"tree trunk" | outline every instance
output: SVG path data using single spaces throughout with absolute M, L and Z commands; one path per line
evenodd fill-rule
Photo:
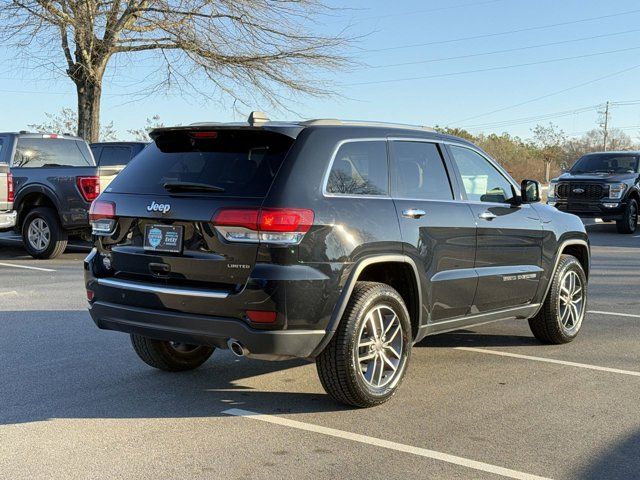
M 101 85 L 102 80 L 92 80 L 84 78 L 76 81 L 78 105 L 78 129 L 77 134 L 88 142 L 95 142 L 99 141 L 100 131 L 100 107 L 102 90 Z
M 550 161 L 546 161 L 545 164 L 545 180 L 546 184 L 549 184 L 550 178 L 550 167 L 551 163 Z

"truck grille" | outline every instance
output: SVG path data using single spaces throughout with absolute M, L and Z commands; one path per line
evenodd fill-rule
M 589 201 L 590 200 L 598 200 L 608 195 L 606 187 L 600 184 L 578 183 L 560 183 L 556 188 L 557 198 Z

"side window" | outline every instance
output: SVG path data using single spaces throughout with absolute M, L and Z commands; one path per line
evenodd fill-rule
M 126 165 L 129 161 L 131 157 L 130 147 L 118 146 L 104 146 L 99 162 L 100 167 L 108 167 L 113 166 Z
M 3 148 L 4 142 L 3 138 L 0 137 L 0 161 L 2 161 L 3 157 Z
M 513 198 L 511 183 L 484 157 L 470 149 L 451 145 L 450 149 L 461 175 L 463 184 L 468 200 L 475 201 L 498 203 L 504 203 Z
M 388 194 L 388 169 L 386 141 L 355 141 L 343 144 L 339 149 L 333 161 L 326 188 L 326 192 L 337 194 L 382 196 Z
M 402 198 L 428 199 L 435 200 L 453 200 L 453 194 L 446 170 L 438 145 L 433 143 L 404 141 L 394 141 L 392 145 L 392 169 L 393 195 Z

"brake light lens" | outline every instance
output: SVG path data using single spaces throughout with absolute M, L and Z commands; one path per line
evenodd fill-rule
M 212 221 L 217 229 L 226 240 L 234 242 L 262 243 L 271 244 L 298 244 L 312 225 L 314 220 L 314 211 L 306 209 L 280 208 L 223 208 L 217 212 Z
M 8 173 L 7 176 L 7 201 L 9 202 L 13 202 L 15 198 L 14 189 L 13 177 L 12 173 Z
M 116 205 L 114 202 L 95 200 L 91 205 L 89 212 L 89 221 L 92 228 L 92 233 L 95 235 L 110 235 L 114 229 L 116 221 Z
M 98 176 L 91 176 L 89 177 L 77 177 L 76 182 L 79 190 L 83 197 L 87 202 L 91 202 L 99 196 L 100 192 L 100 180 Z

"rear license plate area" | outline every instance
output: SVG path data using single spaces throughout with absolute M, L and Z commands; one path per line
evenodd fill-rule
M 184 230 L 183 226 L 157 225 L 145 225 L 144 246 L 145 250 L 157 252 L 162 252 L 181 253 L 183 248 L 183 240 Z

